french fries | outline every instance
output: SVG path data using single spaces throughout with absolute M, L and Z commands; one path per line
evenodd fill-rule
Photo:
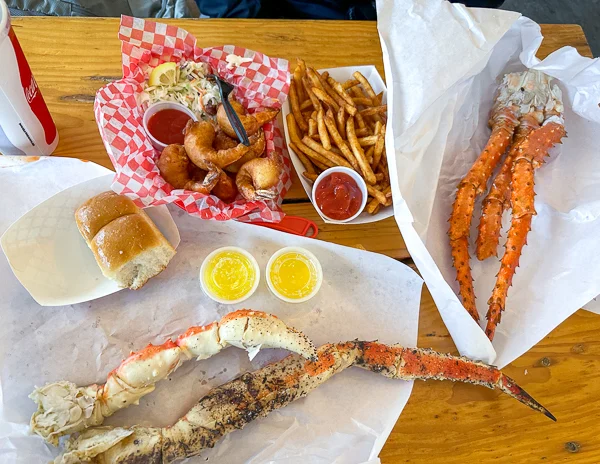
M 350 164 L 352 165 L 353 169 L 359 172 L 359 167 L 357 162 L 347 143 L 340 134 L 337 129 L 336 123 L 333 117 L 331 110 L 329 110 L 325 116 L 325 123 L 327 128 L 339 150 L 340 150 Z
M 350 89 L 351 88 L 360 84 L 361 83 L 357 80 L 355 79 L 351 79 L 342 84 L 343 89 L 346 90 Z
M 316 171 L 314 166 L 311 162 L 297 147 L 293 142 L 290 142 L 290 147 L 296 154 L 304 166 L 305 168 L 304 174 L 316 174 Z
M 317 180 L 318 176 L 318 174 L 314 173 L 310 173 L 306 171 L 302 173 L 303 177 L 304 177 L 309 180 L 309 181 L 314 182 Z
M 338 155 L 331 151 L 327 150 L 319 143 L 307 136 L 306 136 L 301 140 L 304 144 L 330 161 L 335 165 L 340 166 L 351 168 L 351 165 L 342 157 Z
M 321 74 L 302 60 L 297 59 L 290 86 L 290 112 L 286 117 L 290 146 L 304 167 L 303 177 L 313 183 L 322 171 L 335 166 L 342 166 L 355 170 L 366 180 L 368 196 L 365 212 L 374 214 L 382 208 L 392 204 L 391 193 L 385 146 L 385 137 L 387 114 L 387 105 L 382 102 L 383 93 L 376 94 L 367 79 L 358 71 L 353 74 L 353 78 L 343 83 L 337 81 L 326 72 Z
M 376 170 L 380 162 L 383 152 L 385 141 L 385 134 L 386 130 L 384 125 L 381 125 L 378 136 L 378 139 L 375 145 L 373 157 L 372 168 L 374 170 Z
M 366 78 L 358 71 L 352 74 L 354 78 L 359 81 L 365 91 L 369 97 L 373 100 L 376 96 L 376 95 L 370 84 Z
M 313 108 L 313 104 L 311 100 L 305 100 L 300 106 L 300 110 L 303 111 Z M 304 88 L 302 85 L 303 90 L 304 92 Z M 298 87 L 297 85 L 296 87 Z
M 322 89 L 317 87 L 313 87 L 312 90 L 315 96 L 324 103 L 330 107 L 334 108 L 337 112 L 340 108 L 340 107 L 337 103 L 327 92 Z
M 367 184 L 376 185 L 376 179 L 369 163 L 355 133 L 355 129 L 354 118 L 348 118 L 346 125 L 346 133 L 351 148 L 357 160 L 363 176 Z
M 308 121 L 308 135 L 311 137 L 317 135 L 317 121 L 311 117 Z
M 387 105 L 381 105 L 383 106 L 378 106 L 367 108 L 363 110 L 360 111 L 361 116 L 370 116 L 378 114 L 387 112 Z
M 326 150 L 331 150 L 331 144 L 325 123 L 324 118 L 324 113 L 322 107 L 317 114 L 317 124 L 318 132 L 320 137 L 320 141 Z
M 293 80 L 290 84 L 289 96 L 290 104 L 293 113 L 297 123 L 300 129 L 304 131 L 308 131 L 308 126 L 302 115 L 302 113 L 300 109 L 300 105 L 298 100 L 298 96 L 296 90 L 295 82 Z
M 316 97 L 312 91 L 311 86 L 308 80 L 305 76 L 303 76 L 302 81 L 303 86 L 307 95 L 312 103 L 313 109 L 317 110 L 322 107 L 320 102 Z
M 379 139 L 379 135 L 372 135 L 370 136 L 366 136 L 358 139 L 359 142 L 361 146 L 365 147 L 366 146 L 372 146 L 376 144 Z
M 345 140 L 346 137 L 346 119 L 345 112 L 343 108 L 341 108 L 337 113 L 337 124 L 339 133 L 340 133 Z

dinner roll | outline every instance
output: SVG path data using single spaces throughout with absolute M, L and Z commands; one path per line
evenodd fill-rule
M 102 193 L 88 200 L 76 211 L 75 216 L 79 230 L 94 254 L 96 260 L 104 276 L 117 282 L 120 287 L 127 287 L 131 289 L 139 289 L 151 278 L 164 270 L 174 255 L 175 250 L 144 211 L 139 208 L 128 198 L 110 191 Z
M 77 209 L 75 216 L 78 227 L 81 233 L 88 243 L 88 244 L 101 229 L 115 219 L 127 214 L 135 214 L 141 210 L 128 198 L 111 191 L 107 191 L 93 197 L 88 200 Z

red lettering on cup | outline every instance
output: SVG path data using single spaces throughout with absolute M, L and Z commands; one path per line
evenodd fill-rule
M 48 145 L 52 144 L 57 135 L 57 130 L 47 107 L 22 50 L 15 34 L 11 26 L 9 33 L 9 39 L 11 40 L 15 53 L 18 65 L 22 87 L 26 98 L 33 112 L 40 122 L 44 130 L 45 140 Z

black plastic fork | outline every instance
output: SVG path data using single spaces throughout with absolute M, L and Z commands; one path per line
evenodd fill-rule
M 250 141 L 238 115 L 236 113 L 228 99 L 229 94 L 234 90 L 234 87 L 214 74 L 210 74 L 209 77 L 213 79 L 217 85 L 226 114 L 239 140 L 246 146 L 250 146 Z

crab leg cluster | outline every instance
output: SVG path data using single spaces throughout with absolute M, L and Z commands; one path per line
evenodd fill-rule
M 68 381 L 55 382 L 36 389 L 30 396 L 37 404 L 38 408 L 31 418 L 31 430 L 57 446 L 59 437 L 102 424 L 105 418 L 132 404 L 138 404 L 140 398 L 154 390 L 157 382 L 168 377 L 184 362 L 193 358 L 201 360 L 210 358 L 229 346 L 250 350 L 262 348 L 282 348 L 297 353 L 307 359 L 316 360 L 316 348 L 305 335 L 287 326 L 278 317 L 259 311 L 239 310 L 228 314 L 219 321 L 203 326 L 193 327 L 173 341 L 169 340 L 158 346 L 151 345 L 131 355 L 109 374 L 105 384 L 79 387 Z
M 397 345 L 387 345 L 375 342 L 351 341 L 351 342 L 322 345 L 318 351 L 318 361 L 312 361 L 293 355 L 213 389 L 205 396 L 184 416 L 171 426 L 162 428 L 146 427 L 101 427 L 89 429 L 67 443 L 65 453 L 55 460 L 55 464 L 80 463 L 128 463 L 133 462 L 166 463 L 198 455 L 202 450 L 213 447 L 223 436 L 246 425 L 252 421 L 303 397 L 336 374 L 353 365 L 391 378 L 405 380 L 426 379 L 459 381 L 483 386 L 501 391 L 554 420 L 554 416 L 513 381 L 493 366 L 459 357 L 438 353 L 428 349 L 407 348 Z
M 534 213 L 534 169 L 541 165 L 550 148 L 561 141 L 565 134 L 562 116 L 563 107 L 561 93 L 548 76 L 538 71 L 527 71 L 522 73 L 507 74 L 499 88 L 491 118 L 492 134 L 486 147 L 466 176 L 459 184 L 450 220 L 450 241 L 453 259 L 464 307 L 477 322 L 480 318 L 476 308 L 470 265 L 469 246 L 468 239 L 476 196 L 485 191 L 487 182 L 506 149 L 508 153 L 483 202 L 476 243 L 476 255 L 481 261 L 497 254 L 503 212 L 512 207 L 512 219 L 497 281 L 488 304 L 486 335 L 492 340 L 506 301 L 507 294 L 529 232 Z M 498 130 L 495 118 L 499 111 L 512 115 L 509 136 L 502 145 L 498 143 Z M 494 157 L 489 154 L 490 146 L 494 148 Z

